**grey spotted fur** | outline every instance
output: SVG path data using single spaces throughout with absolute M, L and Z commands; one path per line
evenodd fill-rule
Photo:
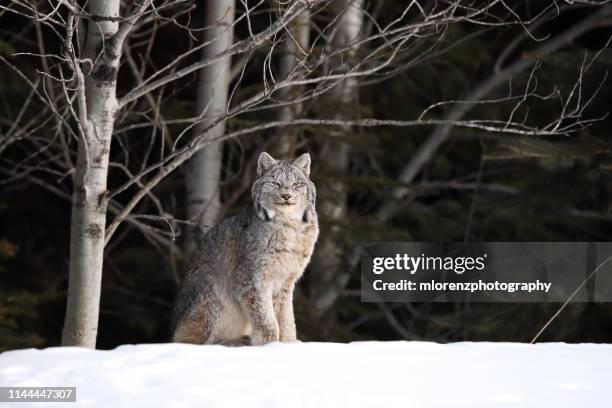
M 274 341 L 293 341 L 297 340 L 293 309 L 293 295 L 295 284 L 302 274 L 311 257 L 319 231 L 315 206 L 316 190 L 309 178 L 310 168 L 310 156 L 305 154 L 292 161 L 274 159 L 264 151 L 258 158 L 258 176 L 251 188 L 251 203 L 238 214 L 225 220 L 208 231 L 196 250 L 187 268 L 185 280 L 179 294 L 173 315 L 174 327 L 173 340 L 177 342 L 236 345 L 247 344 L 259 345 Z

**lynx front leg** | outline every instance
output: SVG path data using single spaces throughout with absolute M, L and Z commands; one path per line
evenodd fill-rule
M 293 294 L 295 283 L 292 279 L 283 285 L 281 291 L 275 300 L 275 311 L 279 326 L 279 337 L 280 341 L 288 342 L 297 340 L 296 333 L 296 327 L 293 306 Z
M 276 341 L 279 341 L 279 326 L 275 316 L 272 298 L 272 292 L 270 288 L 258 288 L 254 286 L 249 288 L 242 294 L 241 303 L 243 308 L 250 321 L 252 328 L 251 340 L 253 345 L 261 345 Z

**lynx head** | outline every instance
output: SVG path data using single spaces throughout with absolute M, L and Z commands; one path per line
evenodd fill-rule
M 294 160 L 279 160 L 272 158 L 267 152 L 262 152 L 258 158 L 257 169 L 257 178 L 253 184 L 251 192 L 255 210 L 258 216 L 265 221 L 269 221 L 276 217 L 281 217 L 299 220 L 303 222 L 310 222 L 315 215 L 315 205 L 316 193 L 315 186 L 309 178 L 311 158 L 307 152 Z

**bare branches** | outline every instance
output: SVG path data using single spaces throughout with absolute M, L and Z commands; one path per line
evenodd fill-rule
M 492 91 L 506 81 L 512 76 L 525 70 L 547 55 L 557 50 L 582 34 L 598 26 L 612 14 L 612 6 L 605 6 L 599 11 L 552 39 L 546 41 L 534 51 L 522 56 L 505 68 L 495 72 L 476 87 L 464 98 L 464 102 L 458 104 L 446 115 L 449 120 L 454 121 L 460 120 L 475 104 Z M 408 163 L 402 170 L 398 179 L 407 183 L 412 181 L 443 142 L 449 138 L 452 125 L 448 124 L 442 124 L 437 127 L 424 144 L 420 146 Z M 379 219 L 384 220 L 388 219 L 398 207 L 397 202 L 389 201 L 376 213 Z M 405 187 L 393 190 L 392 195 L 395 199 L 399 199 L 406 191 Z M 560 128 L 555 125 L 551 124 L 554 132 Z M 561 124 L 565 118 L 565 116 L 555 123 Z
M 262 90 L 247 98 L 233 97 L 225 114 L 217 117 L 198 135 L 182 147 L 165 155 L 159 163 L 140 163 L 141 170 L 115 191 L 123 192 L 153 171 L 174 166 L 204 147 L 207 130 L 224 121 L 256 112 L 281 109 L 316 100 L 334 88 L 337 84 L 350 78 L 378 78 L 394 74 L 399 65 L 408 66 L 419 61 L 434 49 L 425 47 L 423 54 L 412 52 L 413 44 L 430 38 L 434 40 L 445 35 L 441 27 L 466 22 L 492 27 L 513 24 L 523 24 L 527 38 L 538 26 L 545 11 L 532 20 L 520 20 L 515 13 L 505 20 L 491 12 L 495 2 L 483 8 L 470 8 L 454 2 L 439 10 L 426 10 L 417 2 L 411 1 L 393 21 L 378 24 L 372 19 L 371 33 L 354 39 L 348 46 L 317 49 L 317 42 L 334 35 L 334 19 L 307 49 L 299 45 L 300 61 L 283 77 L 265 82 Z M 219 139 L 224 140 L 241 135 L 252 134 L 276 127 L 305 126 L 373 127 L 378 126 L 438 126 L 436 132 L 404 169 L 399 179 L 410 182 L 447 136 L 453 125 L 490 132 L 527 135 L 564 135 L 589 124 L 580 120 L 568 121 L 564 119 L 583 114 L 583 110 L 566 109 L 554 123 L 536 127 L 525 124 L 524 119 L 514 122 L 514 112 L 505 120 L 462 120 L 470 107 L 514 74 L 524 70 L 596 24 L 609 11 L 603 8 L 598 14 L 553 40 L 540 38 L 542 46 L 504 69 L 498 68 L 489 81 L 485 81 L 461 102 L 451 101 L 432 104 L 419 118 L 410 120 L 381 120 L 376 118 L 348 120 L 318 118 L 272 122 L 235 131 Z M 150 75 L 136 75 L 132 51 L 127 53 L 131 69 L 135 76 L 136 86 L 118 100 L 117 107 L 120 111 L 143 96 L 155 114 L 153 122 L 147 114 L 142 124 L 130 123 L 128 128 L 136 130 L 140 127 L 163 128 L 167 138 L 169 129 L 182 123 L 191 128 L 203 120 L 202 116 L 166 119 L 153 104 L 161 95 L 154 97 L 152 93 L 228 56 L 250 55 L 269 46 L 266 59 L 269 65 L 273 49 L 283 43 L 274 39 L 280 35 L 291 37 L 291 31 L 286 28 L 306 10 L 311 10 L 314 17 L 329 9 L 323 2 L 294 2 L 277 13 L 277 21 L 261 32 L 255 33 L 250 22 L 261 6 L 250 6 L 235 24 L 246 21 L 249 34 L 245 39 L 238 41 L 228 50 L 183 67 L 178 66 L 198 49 L 211 46 L 212 40 L 193 47 Z M 137 24 L 141 19 L 144 24 L 162 11 L 182 6 L 182 1 L 167 2 L 160 5 L 143 0 L 124 16 L 102 16 L 95 13 L 86 13 L 75 4 L 63 2 L 45 14 L 28 7 L 29 13 L 47 24 L 67 24 L 63 58 L 69 58 L 71 75 L 53 77 L 60 81 L 62 93 L 82 141 L 86 130 L 88 116 L 84 83 L 96 63 L 107 57 L 101 53 L 85 59 L 79 55 L 72 36 L 77 29 L 79 18 L 88 21 L 93 28 L 104 24 L 118 24 L 118 28 L 112 39 L 106 42 L 107 52 L 112 58 L 118 54 L 129 34 L 138 32 Z M 443 119 L 424 119 L 431 110 L 438 110 L 444 104 L 454 104 L 453 111 Z M 517 108 L 529 97 L 537 97 L 535 93 L 526 90 Z M 365 50 L 362 54 L 352 57 L 349 52 L 356 47 Z M 499 103 L 520 97 L 512 96 L 486 102 Z M 322 69 L 340 58 L 343 64 Z M 234 89 L 238 90 L 245 79 L 241 76 Z M 61 6 L 70 11 L 67 17 L 61 14 Z M 72 100 L 77 100 L 76 111 L 71 108 Z M 284 92 L 291 89 L 302 91 L 295 93 Z M 129 116 L 121 112 L 122 122 Z M 401 196 L 399 189 L 393 196 Z M 22 9 L 26 5 L 16 2 Z M 63 131 L 74 132 L 69 127 Z M 67 86 L 72 80 L 74 87 Z
M 277 33 L 284 29 L 286 25 L 299 16 L 301 12 L 308 7 L 300 2 L 295 2 L 287 11 L 280 20 L 262 32 L 251 36 L 244 40 L 237 42 L 229 49 L 207 59 L 193 64 L 161 78 L 142 85 L 134 89 L 118 101 L 120 107 L 166 84 L 177 80 L 191 73 L 208 66 L 221 59 L 231 55 L 248 53 L 260 46 L 271 38 Z M 185 54 L 176 59 L 168 66 L 173 66 L 180 62 L 186 56 Z M 200 46 L 190 50 L 189 54 L 200 48 Z M 169 69 L 167 67 L 158 72 Z

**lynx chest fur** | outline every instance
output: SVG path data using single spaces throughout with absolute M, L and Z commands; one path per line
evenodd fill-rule
M 303 273 L 311 257 L 318 234 L 318 229 L 316 223 L 300 220 L 290 220 L 279 218 L 265 221 L 265 225 L 257 226 L 259 230 L 258 237 L 259 243 L 249 243 L 244 247 L 249 248 L 258 247 L 261 265 L 260 269 L 263 274 L 262 279 L 272 283 L 274 295 L 281 290 L 286 281 L 296 281 Z M 248 263 L 246 259 L 239 260 Z

